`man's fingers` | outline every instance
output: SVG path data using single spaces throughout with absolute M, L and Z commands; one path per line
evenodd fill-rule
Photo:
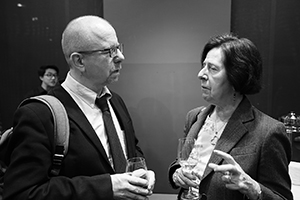
M 147 172 L 148 186 L 148 190 L 151 191 L 154 189 L 155 181 L 155 173 L 153 171 L 149 170 Z

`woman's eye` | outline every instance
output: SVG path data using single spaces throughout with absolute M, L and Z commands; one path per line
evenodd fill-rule
M 205 68 L 206 67 L 208 71 L 208 72 L 213 74 L 218 72 L 219 70 L 220 69 L 216 66 L 210 63 L 203 63 L 201 67 L 201 69 Z
M 217 69 L 217 68 L 213 66 L 209 68 L 211 69 L 209 70 L 216 71 Z
M 217 67 L 213 65 L 209 64 L 208 67 L 209 70 L 212 71 L 217 71 Z

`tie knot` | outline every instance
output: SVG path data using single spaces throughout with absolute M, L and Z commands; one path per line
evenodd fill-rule
M 95 103 L 102 112 L 106 112 L 106 111 L 110 112 L 109 111 L 107 100 L 108 95 L 106 95 L 108 94 L 104 95 L 100 98 L 96 98 Z

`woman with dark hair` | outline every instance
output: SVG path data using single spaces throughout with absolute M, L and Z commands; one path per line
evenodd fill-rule
M 239 38 L 231 34 L 225 34 L 211 39 L 204 47 L 201 60 L 202 66 L 198 76 L 200 80 L 203 98 L 211 105 L 196 108 L 188 112 L 186 119 L 184 131 L 184 137 L 195 138 L 195 146 L 188 158 L 197 160 L 197 164 L 190 174 L 185 170 L 174 160 L 169 169 L 169 179 L 173 188 L 181 188 L 178 197 L 180 200 L 189 187 L 195 187 L 199 193 L 198 199 L 205 200 L 239 200 L 248 199 L 252 200 L 265 199 L 293 199 L 291 191 L 291 183 L 288 171 L 288 167 L 291 157 L 291 147 L 283 124 L 260 111 L 251 104 L 246 95 L 257 94 L 261 90 L 262 62 L 260 54 L 255 45 L 249 40 L 245 38 Z M 201 179 L 200 184 L 193 180 L 197 177 Z

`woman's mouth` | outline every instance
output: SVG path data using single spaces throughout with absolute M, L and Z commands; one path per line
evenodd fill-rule
M 202 90 L 209 90 L 209 88 L 204 86 L 201 86 Z

